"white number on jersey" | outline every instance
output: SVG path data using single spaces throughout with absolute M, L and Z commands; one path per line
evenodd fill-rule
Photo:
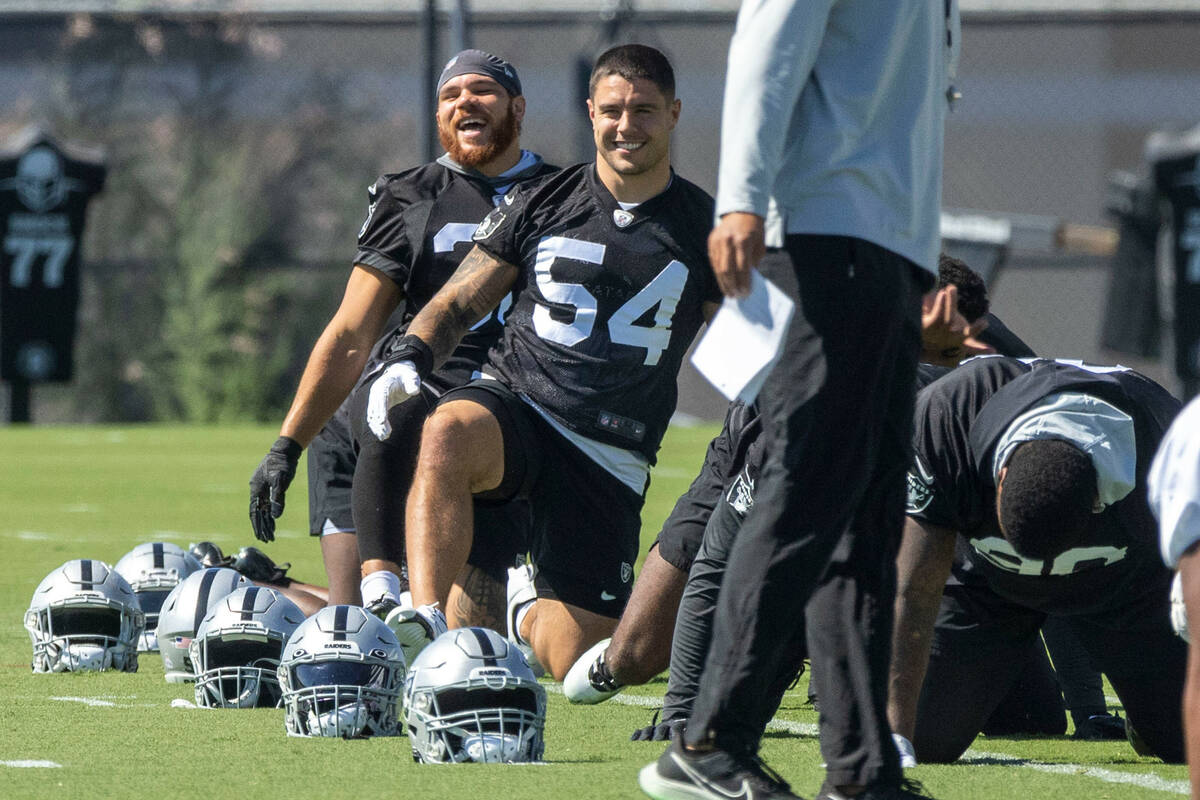
M 540 337 L 567 346 L 574 346 L 592 334 L 598 306 L 596 298 L 582 285 L 555 281 L 550 272 L 556 259 L 563 258 L 599 265 L 603 262 L 606 246 L 566 237 L 547 237 L 540 242 L 535 262 L 537 281 L 542 294 L 548 301 L 574 307 L 574 317 L 570 323 L 552 318 L 549 306 L 538 304 L 533 313 L 534 328 Z M 656 365 L 669 344 L 672 319 L 687 282 L 688 270 L 682 262 L 673 259 L 656 277 L 612 314 L 608 322 L 608 335 L 613 343 L 646 349 L 644 365 Z M 657 305 L 652 327 L 634 323 Z
M 65 266 L 74 246 L 73 239 L 63 236 L 35 237 L 31 236 L 9 235 L 4 239 L 4 251 L 13 257 L 10 274 L 10 285 L 17 289 L 29 286 L 32 280 L 34 263 L 38 257 L 44 256 L 42 282 L 47 288 L 56 288 L 62 285 L 64 278 Z
M 551 307 L 539 304 L 532 313 L 535 330 L 541 338 L 567 346 L 572 346 L 586 339 L 592 333 L 598 305 L 596 299 L 583 285 L 557 282 L 553 278 L 551 272 L 555 259 L 564 258 L 598 265 L 602 264 L 606 248 L 602 245 L 566 237 L 545 237 L 539 244 L 535 262 L 536 279 L 543 296 L 550 302 L 573 306 L 575 314 L 571 322 L 561 322 L 551 317 Z
M 670 323 L 682 294 L 688 277 L 686 265 L 673 259 L 651 282 L 612 315 L 608 324 L 610 339 L 614 342 L 647 349 L 644 365 L 655 365 L 670 342 Z M 654 316 L 654 325 L 650 327 L 633 324 L 656 304 L 658 308 Z
M 1110 566 L 1126 557 L 1127 547 L 1118 548 L 1110 546 L 1094 546 L 1069 549 L 1055 557 L 1047 571 L 1043 560 L 1024 557 L 1017 553 L 1008 541 L 999 537 L 987 537 L 980 539 L 970 539 L 969 543 L 975 552 L 994 566 L 1005 571 L 1028 576 L 1048 575 L 1053 576 L 1067 575 L 1079 571 L 1083 567 Z
M 465 242 L 471 243 L 473 233 L 478 225 L 467 223 L 447 223 L 435 234 L 433 241 L 435 253 L 443 253 L 452 251 L 457 244 Z M 469 329 L 475 330 L 486 324 L 493 317 L 502 325 L 513 302 L 512 293 L 504 297 L 493 313 L 486 316 Z

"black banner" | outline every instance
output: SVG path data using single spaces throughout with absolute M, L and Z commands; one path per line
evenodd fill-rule
M 21 142 L 0 157 L 0 361 L 0 379 L 28 383 L 71 380 L 73 369 L 73 348 L 80 283 L 79 275 L 80 249 L 88 200 L 103 187 L 105 168 L 97 156 L 69 154 L 46 135 L 38 132 L 23 134 Z

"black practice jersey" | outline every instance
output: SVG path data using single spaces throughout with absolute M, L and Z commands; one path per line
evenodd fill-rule
M 915 463 L 908 476 L 908 515 L 962 534 L 954 578 L 962 583 L 983 580 L 997 593 L 1029 607 L 1062 613 L 1082 613 L 1129 597 L 1150 575 L 1161 570 L 1155 523 L 1145 498 L 1145 476 L 1161 438 L 1180 406 L 1177 400 L 1150 379 L 1126 368 L 1089 366 L 1076 362 L 1016 359 L 996 356 L 972 359 L 927 386 L 918 395 L 915 416 Z M 991 466 L 996 446 L 1013 420 L 1047 396 L 1068 391 L 1091 395 L 1110 403 L 1134 418 L 1136 447 L 1136 489 L 1095 516 L 1086 546 L 1073 548 L 1045 561 L 1021 556 L 1001 536 L 995 510 L 995 488 Z
M 369 211 L 358 236 L 358 248 L 354 262 L 380 270 L 399 286 L 406 298 L 399 324 L 382 337 L 373 350 L 366 374 L 374 374 L 414 317 L 451 276 L 472 245 L 471 236 L 480 221 L 501 201 L 492 182 L 456 171 L 435 161 L 400 173 L 381 176 L 369 189 Z M 486 359 L 487 352 L 498 338 L 512 298 L 508 298 L 491 314 L 471 329 L 450 358 L 430 380 L 440 390 L 466 382 Z M 506 182 L 503 186 L 544 177 L 558 169 L 540 162 Z
M 676 376 L 685 352 L 703 322 L 702 302 L 719 300 L 720 293 L 707 258 L 706 241 L 713 217 L 714 200 L 699 188 L 675 174 L 665 192 L 625 212 L 598 178 L 593 163 L 571 166 L 540 184 L 512 192 L 480 225 L 474 241 L 493 256 L 518 267 L 517 297 L 507 317 L 503 338 L 491 354 L 487 370 L 570 429 L 591 439 L 640 452 L 653 462 L 677 399 Z

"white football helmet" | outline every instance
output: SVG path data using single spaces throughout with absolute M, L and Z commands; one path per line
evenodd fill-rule
M 146 618 L 145 629 L 137 644 L 139 652 L 157 652 L 156 632 L 160 610 L 171 591 L 180 581 L 201 568 L 200 562 L 177 545 L 164 542 L 153 542 L 138 545 L 117 562 L 115 569 L 132 587 Z
M 195 700 L 198 706 L 235 708 L 276 707 L 280 700 L 280 688 L 276 673 L 285 643 L 305 618 L 298 606 L 279 592 L 265 587 L 250 586 L 238 589 L 222 598 L 202 621 L 188 650 L 196 673 Z
M 410 665 L 404 692 L 406 723 L 415 761 L 429 763 L 490 762 L 526 762 L 540 760 L 544 749 L 543 738 L 547 694 L 516 647 L 497 632 L 485 628 L 473 627 L 448 630 L 426 647 Z
M 251 582 L 233 570 L 226 568 L 208 568 L 191 574 L 172 589 L 163 603 L 158 620 L 156 639 L 163 662 L 165 678 L 170 684 L 195 681 L 195 669 L 188 649 L 202 621 L 221 599 L 238 588 L 252 586 Z
M 65 563 L 53 571 L 38 585 L 24 619 L 24 626 L 30 633 L 33 649 L 32 670 L 36 673 L 107 670 L 138 671 L 137 642 L 144 628 L 144 618 L 132 588 L 116 571 L 100 560 L 77 559 Z
M 404 657 L 395 635 L 382 621 L 359 606 L 340 605 L 323 608 L 300 625 L 286 644 L 278 670 L 287 733 L 292 736 L 354 737 L 373 736 L 395 736 L 401 733 L 398 710 L 405 672 Z

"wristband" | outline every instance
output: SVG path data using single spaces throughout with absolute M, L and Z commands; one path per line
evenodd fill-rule
M 430 347 L 421 339 L 414 335 L 408 334 L 399 339 L 390 349 L 387 361 L 393 363 L 406 360 L 412 362 L 417 372 L 419 378 L 423 381 L 433 372 L 434 362 L 434 356 Z

